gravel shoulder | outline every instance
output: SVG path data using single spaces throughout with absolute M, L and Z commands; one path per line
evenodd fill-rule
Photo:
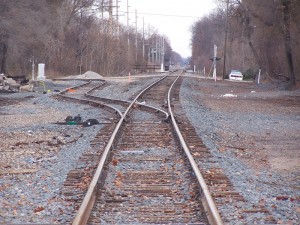
M 300 153 L 299 149 L 300 139 L 300 91 L 284 91 L 265 85 L 258 86 L 252 83 L 223 81 L 216 81 L 192 78 L 185 78 L 181 88 L 180 99 L 189 119 L 197 130 L 198 134 L 220 163 L 236 188 L 246 199 L 254 204 L 264 204 L 281 224 L 298 224 L 300 220 Z
M 77 159 L 88 149 L 91 141 L 103 125 L 87 127 L 59 125 L 57 122 L 63 122 L 67 116 L 75 116 L 80 114 L 83 119 L 95 118 L 101 121 L 101 113 L 106 114 L 108 113 L 89 106 L 58 100 L 52 97 L 55 93 L 43 94 L 43 89 L 39 92 L 29 93 L 24 93 L 0 94 L 0 116 L 1 122 L 0 141 L 0 223 L 64 223 L 66 215 L 71 208 L 62 196 L 60 192 L 63 183 L 69 171 L 75 168 Z M 62 89 L 76 85 L 77 81 L 66 82 L 52 83 L 52 88 L 58 88 Z

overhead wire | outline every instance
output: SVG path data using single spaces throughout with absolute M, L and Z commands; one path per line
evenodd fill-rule
M 164 14 L 154 13 L 140 12 L 136 13 L 142 15 L 157 16 L 171 17 L 184 18 L 191 18 L 200 19 L 200 17 L 193 16 L 181 15 Z M 134 14 L 136 12 L 129 12 L 130 14 Z M 126 13 L 128 12 L 124 12 L 122 13 Z

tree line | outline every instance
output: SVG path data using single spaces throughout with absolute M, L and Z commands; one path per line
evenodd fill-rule
M 209 15 L 195 22 L 192 27 L 192 53 L 191 62 L 199 68 L 210 68 L 212 63 L 210 59 L 213 55 L 213 44 L 218 46 L 218 55 L 221 59 L 217 64 L 217 69 L 219 72 L 218 76 L 228 75 L 231 69 L 237 69 L 242 71 L 246 77 L 254 79 L 260 69 L 265 80 L 278 81 L 287 81 L 288 88 L 295 87 L 298 78 L 299 80 L 300 62 L 300 1 L 296 0 L 215 0 L 219 3 L 219 7 Z
M 83 73 L 89 69 L 105 76 L 111 76 L 117 74 L 127 73 L 133 65 L 158 64 L 157 59 L 158 51 L 163 51 L 165 60 L 168 61 L 176 61 L 180 60 L 177 53 L 173 52 L 168 38 L 158 33 L 155 28 L 150 27 L 142 31 L 130 26 L 127 27 L 119 22 L 115 14 L 116 6 L 112 0 L 40 0 L 36 1 L 30 0 L 0 0 L 0 73 L 4 73 L 10 75 L 27 75 L 31 73 L 31 65 L 33 60 L 37 63 L 46 63 L 47 75 L 62 75 Z

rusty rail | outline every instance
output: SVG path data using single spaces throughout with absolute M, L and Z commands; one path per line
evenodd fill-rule
M 62 91 L 58 94 L 59 97 L 77 101 L 81 102 L 85 102 L 91 104 L 91 105 L 103 108 L 108 112 L 117 114 L 120 118 L 122 118 L 122 114 L 117 108 L 108 105 L 103 102 L 89 100 L 87 99 L 83 99 L 65 95 L 68 91 L 70 89 L 78 89 L 91 83 L 91 81 L 88 81 L 88 82 L 78 85 L 68 88 Z M 93 90 L 98 88 L 106 83 L 106 81 L 102 80 L 96 80 L 99 81 L 103 81 L 103 83 L 97 86 L 92 89 Z M 87 93 L 84 93 L 85 96 L 88 95 L 89 91 L 85 92 Z
M 126 116 L 130 111 L 132 107 L 140 96 L 149 89 L 167 77 L 167 75 L 162 78 L 156 81 L 147 87 L 135 97 L 135 98 L 128 107 L 124 114 L 122 116 L 118 123 L 109 140 L 108 143 L 105 148 L 102 156 L 92 180 L 87 192 L 76 216 L 72 224 L 73 225 L 82 225 L 86 224 L 90 213 L 96 198 L 96 190 L 97 184 L 103 170 L 105 164 L 109 156 L 110 150 L 123 123 Z
M 180 74 L 171 86 L 168 93 L 168 106 L 171 119 L 173 127 L 177 136 L 186 155 L 192 167 L 198 182 L 201 188 L 202 192 L 201 194 L 202 198 L 202 202 L 205 209 L 208 213 L 208 218 L 210 223 L 214 225 L 222 225 L 223 223 L 212 197 L 210 193 L 203 177 L 185 141 L 181 133 L 174 116 L 171 106 L 171 92 L 174 85 L 178 79 Z
M 102 156 L 87 192 L 75 218 L 72 225 L 83 225 L 87 223 L 89 216 L 94 204 L 96 197 L 96 189 L 103 170 L 107 160 L 109 157 L 110 151 L 119 132 L 124 122 L 126 117 L 132 109 L 132 105 L 137 104 L 137 101 L 144 93 L 165 78 L 169 75 L 167 75 L 156 81 L 140 92 L 131 103 L 124 101 L 105 99 L 103 98 L 104 101 L 129 104 L 126 110 L 122 115 L 105 148 Z M 175 119 L 172 111 L 171 106 L 170 98 L 172 89 L 179 77 L 182 73 L 179 75 L 171 86 L 168 93 L 168 101 L 169 113 L 172 120 L 172 124 L 176 134 L 185 153 L 196 176 L 201 189 L 202 202 L 205 209 L 208 214 L 208 218 L 210 223 L 214 225 L 222 225 L 223 223 L 213 200 L 206 184 L 200 171 L 195 162 L 179 129 Z M 96 98 L 96 96 L 92 96 L 89 91 L 86 95 L 92 98 Z M 156 110 L 163 113 L 164 111 L 152 107 Z M 168 118 L 168 113 L 164 113 Z

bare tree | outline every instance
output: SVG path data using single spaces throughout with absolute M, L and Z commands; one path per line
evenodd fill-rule
M 109 0 L 41 0 L 37 1 L 27 0 L 0 0 L 0 72 L 4 72 L 10 74 L 30 74 L 31 70 L 31 66 L 28 60 L 34 57 L 36 61 L 46 63 L 48 72 L 53 72 L 53 74 L 67 74 L 82 73 L 89 69 L 104 75 L 112 75 L 121 73 L 134 64 L 135 56 L 135 51 L 127 51 L 134 48 L 135 39 L 137 36 L 137 49 L 136 54 L 139 61 L 142 59 L 142 32 L 135 33 L 133 27 L 129 27 L 129 30 L 113 18 L 113 1 Z M 130 40 L 130 44 L 129 48 L 127 44 L 128 34 Z
M 7 50 L 8 34 L 8 33 L 5 29 L 1 29 L 1 26 L 0 28 L 0 73 L 6 73 L 6 64 Z
M 300 7 L 300 2 L 296 0 L 276 0 L 272 1 L 266 0 L 229 0 L 228 15 L 228 36 L 227 43 L 228 47 L 226 53 L 227 58 L 226 63 L 226 68 L 235 68 L 250 69 L 253 71 L 261 67 L 268 77 L 279 81 L 286 76 L 289 80 L 289 86 L 292 87 L 296 85 L 297 73 L 300 69 L 300 65 L 293 63 L 300 59 L 300 40 L 300 16 L 296 12 Z M 206 47 L 212 45 L 212 41 L 219 46 L 219 50 L 225 54 L 224 48 L 224 39 L 219 41 L 217 37 L 225 37 L 224 23 L 220 22 L 224 26 L 219 28 L 219 33 L 213 29 L 217 27 L 218 19 L 211 20 L 212 17 L 221 18 L 226 12 L 226 4 L 227 0 L 219 0 L 221 13 L 214 12 L 208 17 L 204 18 L 196 23 L 193 27 L 192 32 L 192 46 L 193 54 L 192 59 L 195 64 L 199 63 L 204 64 L 204 55 L 208 56 L 209 52 Z M 246 40 L 248 47 L 244 44 Z M 239 66 L 239 61 L 242 66 Z
M 290 77 L 290 81 L 289 84 L 290 88 L 294 88 L 292 87 L 296 86 L 296 81 L 294 69 L 293 55 L 292 51 L 291 36 L 291 30 L 290 32 L 291 27 L 290 22 L 291 24 L 291 11 L 292 1 L 290 0 L 281 0 L 281 3 L 283 7 L 283 18 L 284 34 L 285 52 L 287 60 L 288 65 L 288 69 Z

